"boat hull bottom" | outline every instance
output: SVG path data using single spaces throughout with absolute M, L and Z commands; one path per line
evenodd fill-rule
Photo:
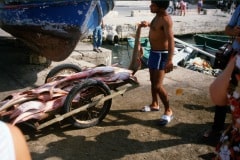
M 43 30 L 41 27 L 37 26 L 2 26 L 1 28 L 15 37 L 20 39 L 21 40 L 28 45 L 30 49 L 35 53 L 43 56 L 50 60 L 55 61 L 61 61 L 67 58 L 72 52 L 76 46 L 81 37 L 81 33 L 77 27 L 68 27 L 63 29 L 65 30 Z

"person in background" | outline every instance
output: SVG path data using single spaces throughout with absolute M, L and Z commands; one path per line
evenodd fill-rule
M 176 15 L 177 14 L 178 0 L 173 0 L 173 5 L 174 11 L 173 15 Z
M 168 96 L 167 92 L 163 86 L 163 81 L 165 74 L 173 70 L 173 65 L 172 61 L 174 50 L 174 37 L 172 27 L 173 29 L 173 23 L 171 17 L 167 14 L 166 10 L 169 5 L 169 1 L 161 0 L 151 0 L 150 8 L 151 12 L 156 14 L 151 23 L 144 21 L 141 22 L 140 27 L 150 27 L 149 34 L 149 39 L 151 47 L 150 55 L 148 61 L 148 69 L 149 67 L 151 85 L 152 103 L 144 107 L 140 110 L 144 112 L 153 111 L 158 111 L 160 107 L 159 106 L 158 96 L 160 98 L 165 108 L 164 113 L 161 117 L 159 121 L 159 125 L 165 125 L 169 123 L 173 117 L 173 113 L 171 108 L 170 108 Z
M 20 130 L 15 126 L 8 124 L 4 122 L 0 121 L 0 131 L 1 129 L 0 136 L 0 152 L 1 157 L 0 159 L 5 160 L 31 160 L 31 158 L 29 150 L 24 136 Z
M 198 0 L 197 6 L 198 10 L 198 13 L 199 15 L 202 10 L 203 4 L 203 0 Z
M 215 108 L 214 122 L 213 123 L 212 128 L 204 132 L 203 137 L 207 138 L 216 136 L 220 136 L 221 132 L 224 130 L 225 124 L 225 120 L 227 112 L 230 110 L 228 105 L 220 106 L 216 105 Z M 240 50 L 240 37 L 238 37 L 240 34 L 240 6 L 238 5 L 229 22 L 225 29 L 225 34 L 230 36 L 235 37 L 232 47 L 233 48 L 233 52 L 239 52 Z M 234 73 L 233 72 L 231 80 L 229 81 L 232 86 L 237 85 L 237 84 Z
M 94 29 L 93 34 L 93 51 L 97 52 L 98 53 L 103 51 L 100 49 L 101 44 L 102 46 L 103 32 L 102 30 L 104 26 L 103 20 L 102 20 L 100 25 L 99 25 Z
M 186 13 L 187 3 L 183 1 L 185 0 L 180 0 L 180 6 L 181 12 L 180 16 L 185 16 Z

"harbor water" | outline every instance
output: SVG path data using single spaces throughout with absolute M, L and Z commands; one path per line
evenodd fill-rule
M 117 44 L 114 44 L 104 43 L 102 47 L 112 50 L 112 64 L 116 64 L 121 67 L 124 68 L 128 68 L 129 65 L 131 60 L 131 56 L 133 51 L 133 49 L 131 49 L 128 45 L 127 41 L 125 40 L 126 41 L 121 41 Z

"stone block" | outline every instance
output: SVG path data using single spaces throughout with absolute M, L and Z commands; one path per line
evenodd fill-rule
M 98 53 L 91 50 L 80 51 L 82 50 L 75 51 L 74 56 L 74 58 L 80 60 L 97 65 L 103 64 L 106 65 L 112 65 L 112 51 L 104 48 L 101 48 L 102 52 Z M 78 52 L 77 54 L 75 53 Z

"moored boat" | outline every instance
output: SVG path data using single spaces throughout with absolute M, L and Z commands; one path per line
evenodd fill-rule
M 150 47 L 150 45 L 148 37 L 140 37 L 140 43 L 142 47 Z M 132 48 L 134 48 L 135 42 L 135 38 L 131 37 L 128 37 L 127 39 L 128 45 Z
M 173 60 L 174 67 L 175 66 L 177 66 L 180 61 L 189 55 L 192 50 L 190 48 L 186 48 L 186 46 L 185 46 L 180 43 L 176 42 L 175 45 Z M 145 65 L 147 65 L 147 63 L 151 46 L 150 47 L 150 43 L 148 37 L 140 37 L 139 41 L 143 49 L 143 53 L 142 60 Z M 127 37 L 128 45 L 131 49 L 132 48 L 134 47 L 135 39 L 131 37 L 129 37 L 128 39 Z
M 231 37 L 226 35 L 209 34 L 195 34 L 193 37 L 196 44 L 199 45 L 204 45 L 214 48 L 218 49 L 218 48 L 222 46 L 226 43 L 231 40 Z
M 218 69 L 213 69 L 213 67 L 215 59 L 215 54 L 217 51 L 217 49 L 204 45 L 196 45 L 187 43 L 176 38 L 175 39 L 175 50 L 173 58 L 173 65 L 183 67 L 192 70 L 207 74 L 214 76 L 217 76 L 221 71 Z M 141 45 L 142 43 L 143 53 L 142 60 L 145 65 L 147 65 L 148 60 L 150 51 L 150 45 L 151 44 L 147 43 L 148 39 L 149 38 L 144 37 L 140 38 L 140 40 Z M 132 49 L 132 43 L 134 38 L 128 38 L 128 44 Z
M 91 31 L 98 25 L 100 24 L 101 20 L 114 6 L 114 0 L 2 0 L 0 3 L 0 28 L 1 28 L 15 37 L 24 41 L 34 52 L 44 56 L 53 61 L 61 61 L 68 57 L 76 46 L 79 40 L 83 39 Z

